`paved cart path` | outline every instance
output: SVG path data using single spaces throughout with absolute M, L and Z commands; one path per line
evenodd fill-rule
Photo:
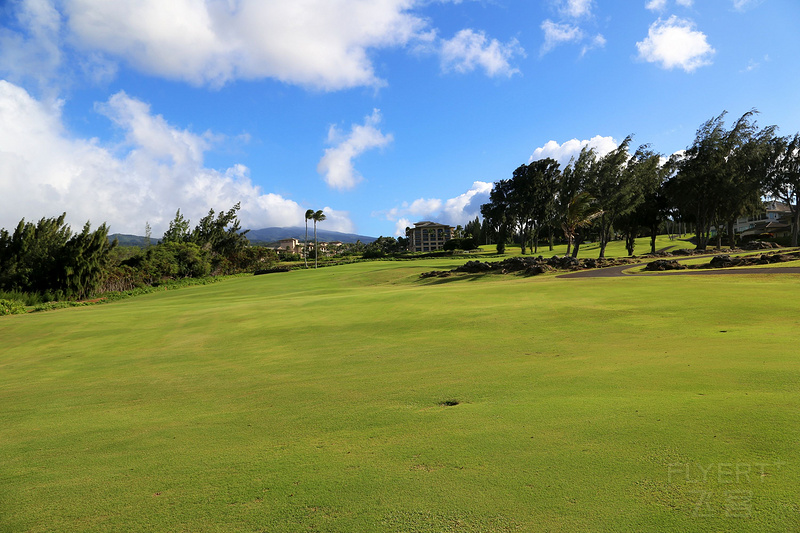
M 656 275 L 661 276 L 668 275 L 736 275 L 759 274 L 800 274 L 800 267 L 745 267 L 741 268 L 707 269 L 678 270 L 647 273 L 646 275 Z M 626 270 L 643 266 L 651 261 L 645 261 L 639 263 L 595 269 L 583 270 L 560 275 L 556 277 L 569 279 L 588 278 L 600 278 L 623 277 L 631 276 L 631 274 L 624 274 Z M 709 258 L 719 254 L 689 256 L 676 260 L 681 261 L 695 259 Z

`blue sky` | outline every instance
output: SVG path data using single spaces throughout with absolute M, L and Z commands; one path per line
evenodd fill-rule
M 372 235 L 397 235 L 405 226 L 426 219 L 458 224 L 475 218 L 494 181 L 509 177 L 516 167 L 539 157 L 554 157 L 564 164 L 587 143 L 605 152 L 632 133 L 635 145 L 647 143 L 665 156 L 689 146 L 700 123 L 727 110 L 731 121 L 752 108 L 760 110 L 759 125 L 777 125 L 784 136 L 800 131 L 800 3 L 795 0 L 449 0 L 127 0 L 12 0 L 0 4 L 0 226 L 12 229 L 21 218 L 33 220 L 66 212 L 72 225 L 109 223 L 112 232 L 143 234 L 146 222 L 160 236 L 179 207 L 194 223 L 211 208 L 219 211 L 241 202 L 240 217 L 247 228 L 302 225 L 305 209 L 325 209 L 325 229 Z

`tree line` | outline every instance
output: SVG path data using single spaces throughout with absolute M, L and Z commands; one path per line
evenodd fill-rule
M 495 182 L 488 203 L 481 205 L 482 225 L 476 220 L 466 226 L 473 236 L 492 237 L 501 254 L 510 240 L 518 240 L 524 255 L 531 247 L 537 254 L 540 238 L 546 238 L 552 251 L 555 234 L 562 234 L 569 253 L 576 257 L 581 242 L 590 236 L 599 240 L 600 258 L 604 257 L 608 242 L 616 238 L 625 238 L 627 251 L 632 256 L 637 236 L 651 236 L 651 252 L 655 253 L 655 240 L 660 228 L 667 222 L 674 221 L 690 224 L 695 229 L 697 249 L 707 249 L 714 229 L 719 247 L 725 234 L 731 246 L 735 246 L 734 226 L 737 218 L 763 210 L 763 198 L 775 199 L 790 205 L 792 222 L 791 244 L 797 247 L 800 224 L 800 134 L 783 137 L 776 135 L 776 126 L 759 128 L 754 119 L 757 111 L 752 109 L 726 128 L 724 112 L 701 125 L 691 146 L 667 159 L 646 144 L 632 150 L 632 136 L 628 136 L 617 148 L 600 157 L 594 148 L 585 147 L 562 169 L 557 161 L 547 158 L 522 165 L 513 171 L 511 178 Z
M 172 280 L 252 271 L 271 267 L 278 260 L 274 250 L 260 246 L 252 246 L 241 229 L 237 214 L 240 207 L 238 203 L 230 209 L 217 214 L 213 209 L 192 228 L 179 209 L 160 242 L 144 247 L 120 247 L 116 240 L 109 242 L 107 225 L 103 224 L 93 231 L 88 221 L 81 232 L 74 233 L 65 222 L 66 213 L 57 217 L 43 218 L 36 223 L 21 220 L 14 231 L 0 230 L 0 291 L 11 297 L 25 295 L 25 301 L 36 302 L 69 299 L 84 299 L 104 292 L 131 290 L 139 287 L 156 285 Z

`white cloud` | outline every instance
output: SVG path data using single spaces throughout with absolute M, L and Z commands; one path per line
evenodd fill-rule
M 645 4 L 645 8 L 653 11 L 664 11 L 667 6 L 667 0 L 650 0 Z M 676 4 L 683 7 L 691 7 L 693 4 L 693 0 L 676 0 Z
M 446 200 L 432 198 L 428 199 L 422 198 L 415 200 L 411 203 L 405 202 L 400 206 L 384 212 L 374 212 L 372 216 L 381 216 L 388 220 L 396 222 L 395 229 L 395 235 L 404 235 L 405 227 L 410 227 L 415 222 L 426 219 L 432 219 L 438 222 L 454 225 L 463 225 L 480 215 L 480 206 L 488 202 L 493 183 L 475 181 L 467 192 Z
M 520 71 L 510 66 L 509 60 L 515 55 L 524 55 L 524 51 L 515 38 L 504 44 L 495 39 L 489 40 L 483 32 L 476 32 L 470 29 L 460 30 L 451 40 L 442 40 L 441 51 L 442 67 L 444 71 L 454 70 L 461 73 L 470 72 L 481 66 L 489 77 L 502 75 L 509 77 Z
M 592 49 L 601 48 L 605 47 L 607 42 L 605 38 L 602 34 L 597 34 L 588 44 L 584 45 L 581 52 L 581 56 L 583 56 Z
M 578 18 L 590 15 L 592 6 L 593 0 L 566 0 L 560 5 L 559 10 L 563 15 L 574 18 Z
M 98 51 L 126 61 L 143 72 L 197 84 L 220 85 L 234 79 L 274 78 L 289 83 L 330 90 L 359 86 L 379 86 L 385 83 L 375 73 L 369 55 L 371 50 L 404 46 L 426 29 L 428 22 L 410 12 L 417 2 L 410 0 L 361 1 L 357 0 L 238 0 L 234 1 L 158 0 L 111 2 L 104 0 L 64 0 L 63 4 L 69 30 L 78 46 L 90 51 Z
M 691 72 L 700 67 L 711 64 L 710 57 L 716 52 L 708 43 L 705 34 L 695 30 L 693 22 L 672 16 L 666 22 L 660 19 L 652 24 L 649 29 L 647 38 L 640 42 L 636 43 L 640 58 L 648 62 L 658 63 L 665 69 L 681 68 L 687 72 Z
M 61 64 L 62 58 L 59 39 L 61 27 L 61 16 L 48 0 L 24 0 L 15 5 L 7 7 L 14 18 L 19 31 L 6 27 L 0 27 L 0 72 L 8 73 L 8 80 L 21 81 L 27 78 L 33 79 L 41 86 L 46 86 Z
M 548 19 L 542 22 L 541 27 L 544 33 L 544 42 L 540 51 L 542 55 L 546 54 L 557 46 L 563 43 L 574 42 L 580 42 L 584 37 L 584 33 L 579 27 L 567 24 L 556 23 Z
M 548 141 L 544 146 L 535 149 L 529 159 L 529 163 L 535 161 L 546 158 L 550 158 L 558 161 L 562 169 L 567 165 L 572 157 L 577 157 L 584 147 L 594 148 L 599 158 L 617 148 L 618 144 L 612 137 L 597 135 L 588 140 L 584 140 L 572 139 L 561 144 L 553 140 Z
M 60 107 L 43 103 L 33 98 L 23 89 L 6 81 L 0 81 L 0 176 L 0 227 L 12 228 L 22 219 L 33 220 L 66 212 L 71 225 L 76 229 L 89 219 L 96 226 L 106 221 L 113 232 L 143 234 L 145 222 L 149 222 L 155 236 L 163 233 L 178 207 L 194 224 L 212 208 L 219 211 L 241 202 L 240 218 L 244 227 L 252 227 L 302 225 L 305 208 L 277 194 L 265 193 L 251 182 L 248 169 L 243 164 L 220 170 L 204 167 L 203 156 L 216 137 L 209 133 L 199 135 L 173 127 L 162 117 L 151 113 L 148 105 L 121 92 L 114 95 L 105 103 L 97 105 L 97 110 L 112 120 L 125 134 L 124 144 L 111 148 L 102 146 L 96 139 L 75 138 L 63 126 Z M 330 210 L 332 215 L 329 229 L 352 230 L 347 214 Z
M 366 117 L 363 125 L 353 124 L 350 133 L 345 137 L 334 125 L 329 128 L 328 143 L 336 145 L 331 148 L 327 148 L 317 167 L 318 172 L 330 187 L 338 189 L 351 189 L 364 178 L 353 167 L 353 160 L 365 151 L 386 146 L 393 141 L 393 136 L 389 134 L 383 134 L 377 127 L 381 120 L 379 109 L 374 109 L 372 114 Z
M 764 0 L 733 0 L 733 6 L 735 10 L 740 11 L 745 11 L 751 7 L 754 7 L 762 2 Z

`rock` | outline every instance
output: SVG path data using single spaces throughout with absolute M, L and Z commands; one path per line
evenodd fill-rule
M 683 270 L 687 268 L 686 266 L 679 263 L 675 260 L 657 260 L 651 262 L 647 264 L 644 270 L 649 271 Z

